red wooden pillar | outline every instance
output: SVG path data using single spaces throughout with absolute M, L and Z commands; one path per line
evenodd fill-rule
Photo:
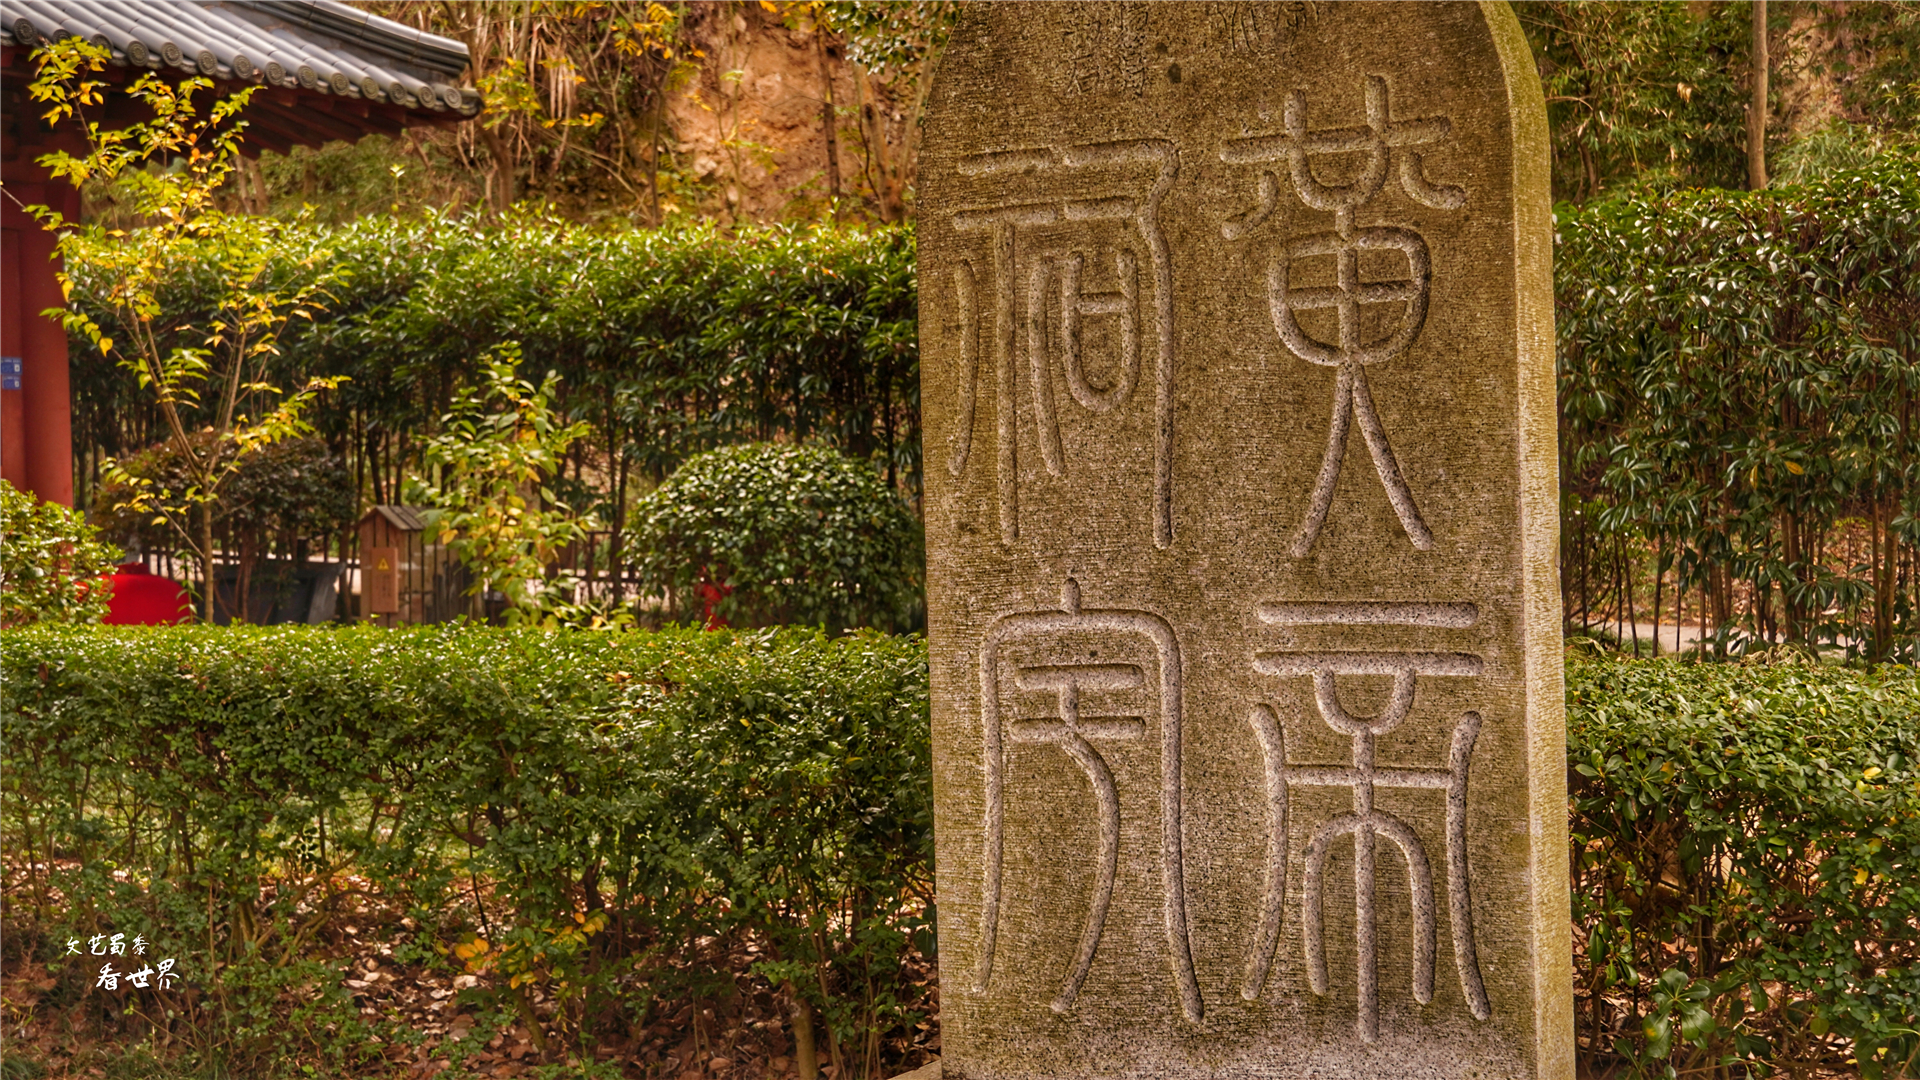
M 18 489 L 27 490 L 24 418 L 24 398 L 14 371 L 21 365 L 23 321 L 19 271 L 20 233 L 13 225 L 14 215 L 9 212 L 0 231 L 0 358 L 0 421 L 0 477 Z
M 17 377 L 8 362 L 1 385 L 18 389 L 0 389 L 0 476 L 48 501 L 73 504 L 73 455 L 67 337 L 60 322 L 41 313 L 65 305 L 57 277 L 59 266 L 55 237 L 10 201 L 0 209 L 6 298 L 0 312 L 0 355 L 20 359 Z M 77 194 L 66 184 L 21 184 L 8 187 L 23 203 L 51 204 L 71 218 L 78 215 Z

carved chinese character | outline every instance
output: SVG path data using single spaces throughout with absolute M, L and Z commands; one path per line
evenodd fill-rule
M 1406 865 L 1413 919 L 1413 997 L 1424 1006 L 1433 1000 L 1437 906 L 1430 860 L 1417 832 L 1403 820 L 1374 806 L 1377 788 L 1436 789 L 1446 792 L 1447 898 L 1456 967 L 1471 1014 L 1482 1021 L 1492 1015 L 1474 945 L 1466 839 L 1467 771 L 1482 719 L 1469 711 L 1456 722 L 1445 769 L 1379 768 L 1374 761 L 1377 739 L 1403 724 L 1412 709 L 1418 677 L 1478 676 L 1484 668 L 1479 656 L 1435 651 L 1262 652 L 1255 653 L 1253 667 L 1263 675 L 1311 677 L 1319 717 L 1329 728 L 1352 737 L 1351 764 L 1332 768 L 1289 763 L 1279 717 L 1267 704 L 1254 707 L 1250 720 L 1264 754 L 1270 830 L 1265 901 L 1241 996 L 1255 1000 L 1264 987 L 1279 938 L 1290 857 L 1288 819 L 1292 786 L 1346 787 L 1352 792 L 1353 809 L 1315 827 L 1304 853 L 1303 907 L 1305 958 L 1311 990 L 1321 996 L 1329 991 L 1324 942 L 1325 867 L 1333 844 L 1344 836 L 1353 836 L 1359 1036 L 1372 1043 L 1379 1035 L 1376 921 L 1376 842 L 1383 837 L 1397 848 Z M 1478 620 L 1473 604 L 1356 602 L 1261 605 L 1258 615 L 1265 624 L 1401 625 L 1466 628 Z M 1336 679 L 1341 675 L 1392 675 L 1395 684 L 1388 705 L 1376 717 L 1353 716 L 1341 702 Z
M 1432 208 L 1456 209 L 1466 203 L 1463 189 L 1432 184 L 1425 178 L 1421 156 L 1413 148 L 1443 140 L 1452 129 L 1447 117 L 1392 120 L 1388 84 L 1380 75 L 1364 78 L 1366 124 L 1356 128 L 1309 130 L 1305 92 L 1293 91 L 1284 109 L 1284 134 L 1227 141 L 1219 156 L 1228 163 L 1284 163 L 1293 190 L 1307 207 L 1334 213 L 1334 230 L 1290 238 L 1269 269 L 1269 301 L 1276 332 L 1289 351 L 1306 362 L 1338 368 L 1329 439 L 1307 515 L 1291 549 L 1294 557 L 1305 557 L 1317 539 L 1331 504 L 1352 424 L 1357 419 L 1377 473 L 1400 522 L 1417 549 L 1432 549 L 1433 537 L 1417 507 L 1374 406 L 1363 369 L 1404 354 L 1424 327 L 1431 288 L 1431 258 L 1425 239 L 1413 229 L 1395 225 L 1356 226 L 1355 211 L 1375 198 L 1392 174 L 1409 197 Z M 1279 184 L 1273 172 L 1260 173 L 1256 208 L 1222 226 L 1222 236 L 1236 240 L 1263 224 L 1276 208 Z M 1348 185 L 1326 184 L 1313 171 L 1314 157 L 1363 154 L 1360 172 Z M 1405 268 L 1401 277 L 1363 281 L 1359 260 L 1364 252 L 1390 252 Z M 1332 258 L 1334 284 L 1303 288 L 1294 282 L 1295 269 L 1306 259 Z M 1384 335 L 1368 339 L 1363 326 L 1363 310 L 1379 305 L 1399 305 L 1399 319 Z M 1317 338 L 1299 323 L 1300 311 L 1332 310 L 1335 330 L 1330 341 Z
M 1119 177 L 1153 168 L 1145 191 L 1043 201 L 1022 201 L 958 210 L 952 218 L 958 232 L 985 234 L 991 245 L 991 339 L 997 451 L 995 461 L 1002 540 L 1011 543 L 1019 534 L 1017 395 L 1021 367 L 1027 367 L 1040 454 L 1050 475 L 1066 474 L 1056 403 L 1056 367 L 1062 367 L 1070 399 L 1095 415 L 1111 413 L 1132 401 L 1143 364 L 1142 346 L 1151 346 L 1154 355 L 1152 520 L 1156 545 L 1165 547 L 1172 542 L 1171 459 L 1174 343 L 1171 258 L 1159 222 L 1160 206 L 1178 171 L 1178 151 L 1168 140 L 1135 141 L 996 152 L 962 159 L 958 171 L 967 176 L 1005 176 L 1023 185 L 1078 169 Z M 949 470 L 960 477 L 969 465 L 982 362 L 982 299 L 975 264 L 962 260 L 956 271 L 955 296 L 961 319 L 962 403 Z M 1139 248 L 1096 245 L 1085 251 L 1074 238 L 1065 254 L 1022 252 L 1022 237 L 1037 227 L 1091 225 L 1114 222 L 1137 231 Z M 1114 378 L 1103 386 L 1088 377 L 1085 328 L 1089 320 L 1112 320 Z M 1096 274 L 1112 283 L 1110 288 L 1091 287 Z
M 1077 582 L 1067 579 L 1060 610 L 1010 614 L 994 622 L 981 653 L 981 685 L 987 790 L 984 941 L 975 987 L 984 991 L 992 974 L 1003 893 L 1002 866 L 1005 806 L 1005 742 L 1056 745 L 1086 776 L 1093 790 L 1100 848 L 1096 857 L 1096 887 L 1073 965 L 1051 1007 L 1062 1014 L 1073 1008 L 1099 946 L 1113 894 L 1120 849 L 1121 799 L 1111 767 L 1096 744 L 1147 740 L 1157 734 L 1161 762 L 1160 827 L 1167 932 L 1177 992 L 1187 1017 L 1199 1021 L 1203 1011 L 1188 940 L 1181 849 L 1181 661 L 1177 642 L 1166 620 L 1145 610 L 1082 610 Z M 1045 717 L 1009 716 L 1003 697 L 1007 687 L 1052 697 L 1050 713 Z M 1122 707 L 1123 713 L 1090 715 L 1083 707 L 1088 691 Z M 1083 639 L 1101 644 L 1084 655 L 1066 643 Z

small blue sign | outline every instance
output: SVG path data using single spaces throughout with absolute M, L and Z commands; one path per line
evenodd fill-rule
M 22 386 L 22 375 L 23 367 L 21 357 L 0 357 L 0 390 L 20 390 Z

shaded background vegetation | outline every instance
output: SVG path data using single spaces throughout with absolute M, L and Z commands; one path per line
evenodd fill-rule
M 369 214 L 542 204 L 569 218 L 653 226 L 672 219 L 714 219 L 725 225 L 820 219 L 893 222 L 910 218 L 920 103 L 957 5 L 951 0 L 900 2 L 569 0 L 369 0 L 369 10 L 470 44 L 475 82 L 489 92 L 482 123 L 263 156 L 232 194 L 254 209 L 287 215 L 310 203 L 326 222 L 347 222 Z M 1745 188 L 1752 6 L 1742 0 L 1660 0 L 1627 4 L 1575 0 L 1520 0 L 1514 5 L 1533 47 L 1549 103 L 1556 199 L 1572 202 L 1684 186 Z M 1767 7 L 1770 80 L 1765 126 L 1770 175 L 1789 184 L 1852 165 L 1915 135 L 1920 119 L 1920 7 L 1897 0 L 1771 0 Z M 95 211 L 109 211 L 108 193 L 96 193 Z
M 619 570 L 632 503 L 695 452 L 745 441 L 818 442 L 871 463 L 898 492 L 917 493 L 920 471 L 916 306 L 911 235 L 900 229 L 744 228 L 728 235 L 707 224 L 663 230 L 598 229 L 525 212 L 498 222 L 430 213 L 414 218 L 377 217 L 336 229 L 317 227 L 284 232 L 289 267 L 321 250 L 345 279 L 331 288 L 325 315 L 284 335 L 270 376 L 292 380 L 325 371 L 349 380 L 324 395 L 310 414 L 318 438 L 346 471 L 363 505 L 401 502 L 405 476 L 420 471 L 420 455 L 460 391 L 473 385 L 494 347 L 516 342 L 526 375 L 560 374 L 557 409 L 590 425 L 591 436 L 574 445 L 554 484 L 563 502 L 607 525 L 608 558 Z M 104 460 L 134 453 L 164 433 L 128 371 L 79 343 L 74 344 L 75 426 L 83 503 L 92 499 Z M 163 296 L 162 338 L 204 321 L 203 276 L 184 266 Z M 331 527 L 271 534 L 276 552 L 351 554 L 346 522 L 334 517 Z M 87 268 L 77 264 L 75 304 L 88 308 Z

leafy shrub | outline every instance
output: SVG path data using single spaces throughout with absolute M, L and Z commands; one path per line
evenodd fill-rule
M 1912 429 L 1920 383 L 1920 152 L 1891 150 L 1867 168 L 1828 175 L 1815 184 L 1753 192 L 1698 190 L 1614 200 L 1558 211 L 1555 258 L 1563 479 L 1565 494 L 1563 576 L 1568 611 L 1605 612 L 1633 587 L 1620 562 L 1644 560 L 1650 547 L 1660 573 L 1671 572 L 1733 644 L 1825 646 L 1880 660 L 1920 658 L 1920 441 Z
M 560 379 L 550 372 L 539 387 L 515 375 L 519 346 L 507 345 L 486 363 L 485 385 L 460 392 L 442 423 L 443 430 L 428 439 L 422 462 L 430 474 L 408 484 L 408 500 L 428 506 L 425 544 L 441 543 L 474 574 L 469 593 L 497 590 L 506 597 L 508 622 L 518 622 L 556 607 L 560 590 L 545 588 L 545 565 L 555 560 L 561 546 L 583 540 L 594 521 L 577 517 L 548 487 L 572 443 L 588 433 L 586 423 L 564 424 L 550 407 Z
M 1671 1076 L 1731 1066 L 1752 1073 L 1844 1068 L 1851 1057 L 1865 1080 L 1917 1075 L 1920 1065 L 1920 803 L 1920 680 L 1912 668 L 1844 669 L 1799 663 L 1760 667 L 1619 661 L 1570 665 L 1568 683 L 1575 919 L 1584 936 L 1580 1030 L 1592 1056 L 1624 1058 L 1634 1075 Z
M 114 547 L 99 540 L 97 531 L 73 510 L 20 491 L 9 482 L 0 479 L 0 627 L 10 628 L 38 621 L 81 623 L 98 623 L 106 612 L 109 592 L 100 578 L 110 572 L 121 556 Z
M 217 595 L 212 509 L 250 450 L 312 431 L 302 413 L 339 378 L 305 379 L 284 391 L 267 380 L 279 333 L 292 321 L 310 319 L 339 273 L 325 249 L 310 249 L 290 266 L 279 221 L 257 215 L 228 212 L 218 196 L 241 163 L 242 122 L 233 121 L 259 87 L 244 85 L 201 112 L 193 97 L 214 84 L 201 76 L 179 82 L 142 72 L 125 90 L 145 107 L 152 119 L 107 129 L 88 123 L 79 158 L 58 147 L 40 160 L 50 172 L 79 188 L 89 183 L 114 190 L 121 210 L 144 226 L 129 231 L 88 216 L 73 221 L 48 206 L 26 208 L 57 240 L 62 263 L 55 271 L 64 295 L 71 295 L 75 279 L 65 268 L 87 265 L 92 307 L 61 310 L 62 325 L 134 382 L 139 410 L 172 440 L 173 466 L 183 475 L 177 485 L 126 477 L 110 465 L 106 474 L 125 481 L 128 504 L 169 520 L 197 566 L 203 597 Z M 103 39 L 71 34 L 35 50 L 31 98 L 48 106 L 47 117 L 78 117 L 83 106 L 99 104 L 112 50 Z M 192 274 L 208 300 L 195 319 L 156 324 L 170 278 Z
M 352 480 L 340 459 L 318 438 L 285 439 L 248 450 L 223 486 L 215 510 L 214 529 L 230 548 L 262 554 L 272 545 L 290 553 L 297 542 L 321 537 L 351 525 L 356 511 Z M 191 474 L 172 440 L 154 445 L 119 462 L 127 481 L 105 483 L 95 491 L 92 516 L 103 532 L 151 550 L 179 550 L 185 545 L 182 536 L 162 518 L 185 521 L 195 506 L 179 494 L 192 486 Z M 150 484 L 155 490 L 176 493 L 172 498 L 157 499 L 156 511 L 140 512 L 129 506 L 133 484 Z M 233 457 L 235 449 L 230 442 L 218 452 L 222 465 Z M 191 437 L 199 445 L 218 441 L 207 431 Z
M 710 451 L 690 459 L 636 506 L 634 524 L 638 569 L 667 596 L 670 611 L 686 618 L 695 604 L 710 603 L 712 614 L 736 625 L 790 624 L 903 628 L 914 618 L 923 578 L 918 528 L 903 502 L 872 469 L 829 448 L 772 444 L 751 444 Z
M 689 869 L 654 882 L 682 893 L 706 893 L 721 901 L 718 911 L 703 911 L 689 930 L 710 933 L 729 922 L 745 926 L 770 946 L 759 970 L 803 1005 L 795 1021 L 809 1025 L 808 1011 L 821 1010 L 837 1076 L 873 1075 L 879 1033 L 913 1025 L 915 993 L 902 983 L 900 959 L 912 945 L 933 954 L 931 750 L 924 646 L 916 639 L 860 634 L 821 648 L 822 639 L 787 632 L 785 647 L 726 649 L 706 661 L 667 664 L 663 679 L 623 678 L 615 710 L 644 770 L 633 778 L 656 823 L 641 838 L 661 866 Z
M 324 438 L 377 484 L 419 450 L 416 433 L 430 431 L 491 348 L 518 341 L 531 374 L 560 373 L 559 411 L 592 424 L 591 447 L 606 459 L 602 507 L 585 506 L 618 528 L 631 476 L 656 483 L 690 455 L 716 446 L 775 437 L 830 443 L 863 460 L 878 457 L 892 482 L 917 491 L 919 471 L 917 308 L 912 233 L 907 229 L 759 228 L 594 229 L 519 211 L 502 219 L 429 213 L 413 219 L 370 217 L 341 228 L 284 225 L 274 266 L 294 277 L 314 252 L 326 251 L 334 274 L 325 311 L 282 334 L 266 377 L 291 386 L 316 375 L 349 377 L 307 413 Z M 134 379 L 79 334 L 72 339 L 77 445 L 124 454 L 165 434 L 142 402 Z M 205 321 L 217 299 L 206 270 L 187 266 L 162 281 L 156 327 L 166 344 L 199 345 L 173 328 Z M 105 319 L 106 259 L 72 258 L 74 307 Z
M 407 954 L 466 966 L 510 1015 L 533 990 L 558 1004 L 547 1025 L 566 1038 L 623 1040 L 663 986 L 722 986 L 721 970 L 655 964 L 661 945 L 747 934 L 761 944 L 758 968 L 805 1017 L 818 1013 L 841 1076 L 869 1074 L 877 1031 L 911 1028 L 924 1004 L 900 970 L 910 943 L 931 949 L 931 798 L 925 649 L 919 640 L 866 634 L 834 640 L 802 631 L 586 633 L 450 626 L 394 630 L 28 627 L 0 637 L 0 840 L 11 857 L 4 895 L 10 945 L 51 961 L 65 938 L 141 925 L 159 943 L 193 943 L 202 990 L 174 1027 L 246 1066 L 328 1038 L 337 1074 L 352 1074 L 370 1030 L 342 991 L 327 942 L 344 891 L 374 898 L 420 927 Z M 1580 1036 L 1595 1074 L 1625 1062 L 1631 1075 L 1814 1073 L 1858 1061 L 1863 1080 L 1914 1076 L 1920 964 L 1920 683 L 1913 670 L 1595 660 L 1569 666 L 1568 718 Z M 472 900 L 483 882 L 511 918 L 485 925 Z
M 143 926 L 158 944 L 190 947 L 201 998 L 168 1000 L 200 1044 L 223 1048 L 236 1074 L 253 1075 L 293 1049 L 319 1054 L 327 1024 L 340 1034 L 335 1074 L 352 1073 L 366 1030 L 326 970 L 327 913 L 351 890 L 419 920 L 424 955 L 437 945 L 488 978 L 481 990 L 512 1006 L 536 991 L 563 1005 L 551 1026 L 576 1038 L 625 1038 L 664 978 L 714 988 L 726 970 L 654 971 L 656 943 L 751 933 L 772 944 L 761 972 L 793 999 L 821 1010 L 834 1057 L 852 1056 L 843 1076 L 876 1071 L 874 1031 L 914 1023 L 901 955 L 929 915 L 931 808 L 925 653 L 918 640 L 868 634 L 832 640 L 808 631 L 591 633 L 500 630 L 455 624 L 416 630 L 180 627 L 127 632 L 28 627 L 1 640 L 0 829 L 23 874 L 6 877 L 10 938 L 55 961 L 65 938 Z M 512 913 L 508 925 L 478 923 L 470 900 L 482 881 Z

